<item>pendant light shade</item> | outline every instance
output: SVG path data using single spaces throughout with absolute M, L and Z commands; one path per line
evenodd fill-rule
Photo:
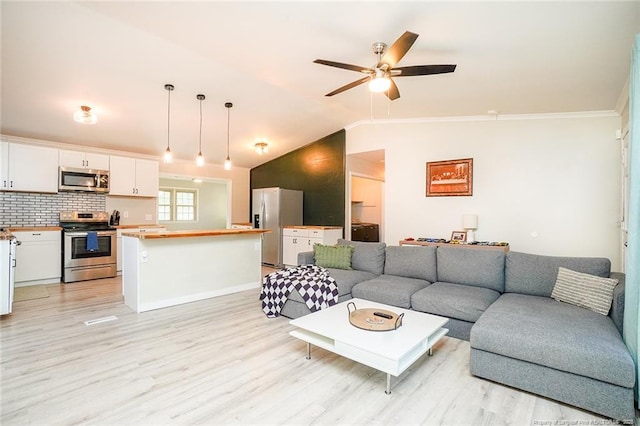
M 224 104 L 228 111 L 227 130 L 227 156 L 224 165 L 225 170 L 230 170 L 232 166 L 232 164 L 229 153 L 230 125 L 230 110 L 233 106 L 232 102 L 228 102 Z
M 83 124 L 87 124 L 91 125 L 97 123 L 97 115 L 91 112 L 91 107 L 83 105 L 80 110 L 76 111 L 73 115 L 74 121 Z
M 174 86 L 170 84 L 165 84 L 164 88 L 168 93 L 168 97 L 167 130 L 167 145 L 166 149 L 164 153 L 164 163 L 172 163 L 172 153 L 170 147 L 170 93 L 174 90 Z
M 200 113 L 199 136 L 199 150 L 198 154 L 196 158 L 196 163 L 198 167 L 200 167 L 204 166 L 205 161 L 204 157 L 202 153 L 202 102 L 205 98 L 205 94 L 199 94 L 198 93 L 197 98 L 200 102 Z

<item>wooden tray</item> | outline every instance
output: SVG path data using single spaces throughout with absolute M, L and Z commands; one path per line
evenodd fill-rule
M 354 302 L 348 302 L 347 307 L 349 314 L 349 322 L 354 326 L 361 329 L 372 331 L 388 331 L 395 330 L 401 326 L 404 313 L 399 315 L 393 312 L 383 309 L 373 308 L 357 309 Z M 386 315 L 388 317 L 380 316 L 382 315 Z

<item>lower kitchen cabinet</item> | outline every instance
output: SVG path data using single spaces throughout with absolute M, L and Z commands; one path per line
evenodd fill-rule
M 11 232 L 16 238 L 18 242 L 16 249 L 15 286 L 18 287 L 31 285 L 56 283 L 60 282 L 61 276 L 61 265 L 62 261 L 61 252 L 61 230 L 52 231 L 42 230 L 16 231 L 15 229 Z
M 288 227 L 285 226 L 282 233 L 283 237 L 283 263 L 287 266 L 297 266 L 297 261 L 298 253 L 312 251 L 314 243 L 329 245 L 336 244 L 337 240 L 342 237 L 342 227 L 307 226 L 307 227 L 302 226 Z

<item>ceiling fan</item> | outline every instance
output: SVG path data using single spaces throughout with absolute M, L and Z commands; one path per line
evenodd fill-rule
M 370 90 L 374 92 L 384 92 L 391 101 L 400 98 L 399 89 L 391 77 L 402 77 L 449 73 L 454 72 L 456 65 L 421 65 L 401 67 L 396 67 L 397 63 L 402 59 L 418 38 L 418 34 L 406 31 L 388 49 L 386 44 L 382 42 L 377 42 L 372 45 L 373 52 L 378 56 L 378 63 L 371 68 L 320 59 L 316 59 L 314 63 L 345 69 L 367 74 L 365 77 L 343 86 L 325 95 L 329 97 L 338 94 L 355 87 L 368 81 Z

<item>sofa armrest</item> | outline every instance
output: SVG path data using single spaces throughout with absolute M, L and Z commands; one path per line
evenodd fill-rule
M 623 329 L 624 308 L 625 298 L 625 274 L 618 272 L 610 272 L 610 278 L 614 278 L 619 280 L 619 282 L 614 289 L 613 296 L 612 306 L 609 315 L 618 329 L 621 334 Z
M 314 253 L 313 251 L 310 251 L 306 252 L 302 252 L 298 253 L 297 261 L 299 266 L 300 265 L 311 264 L 311 265 L 315 264 Z

